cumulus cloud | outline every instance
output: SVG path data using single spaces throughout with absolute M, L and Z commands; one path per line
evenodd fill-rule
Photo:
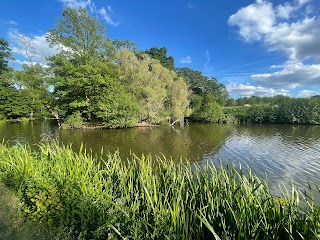
M 256 42 L 262 43 L 267 50 L 281 53 L 288 59 L 285 63 L 279 66 L 274 65 L 270 67 L 276 71 L 269 73 L 257 74 L 251 75 L 251 80 L 255 81 L 259 86 L 270 88 L 284 88 L 293 89 L 299 86 L 307 85 L 320 87 L 320 49 L 319 45 L 320 33 L 320 17 L 316 15 L 310 16 L 310 10 L 309 0 L 296 0 L 279 5 L 273 5 L 270 1 L 264 0 L 257 0 L 256 2 L 240 9 L 234 14 L 229 17 L 228 24 L 237 28 L 240 36 L 244 41 L 249 43 Z M 309 60 L 309 64 L 304 63 Z
M 80 8 L 80 7 L 84 8 L 88 8 L 91 13 L 96 15 L 100 17 L 102 19 L 108 24 L 115 27 L 119 25 L 119 22 L 114 21 L 112 17 L 112 10 L 111 6 L 97 8 L 94 2 L 90 0 L 57 0 L 60 2 L 65 6 L 67 6 L 73 8 Z
M 272 88 L 270 88 L 255 86 L 247 84 L 229 83 L 226 87 L 230 94 L 238 95 L 242 97 L 251 96 L 255 95 L 256 96 L 275 96 L 280 94 L 283 95 L 288 95 L 289 93 L 289 91 L 284 89 L 276 90 Z
M 193 61 L 192 60 L 190 56 L 187 56 L 182 58 L 180 60 L 181 65 L 182 64 L 189 64 Z
M 236 13 L 230 16 L 228 20 L 229 25 L 238 27 L 240 36 L 246 41 L 249 42 L 258 41 L 262 39 L 265 34 L 272 32 L 274 25 L 276 21 L 276 15 L 274 11 L 272 3 L 261 0 L 258 0 L 257 2 L 246 7 L 242 8 Z
M 290 21 L 289 19 L 293 14 L 296 11 L 302 8 L 306 1 L 297 2 L 293 5 L 288 3 L 281 5 L 275 6 L 270 2 L 259 0 L 257 2 L 241 9 L 236 13 L 230 16 L 228 21 L 229 25 L 238 27 L 240 36 L 247 42 L 262 41 L 269 51 L 276 51 L 281 52 L 287 56 L 290 60 L 304 60 L 310 58 L 320 58 L 320 49 L 318 46 L 318 40 L 320 36 L 320 18 L 316 16 L 299 19 L 295 21 Z
M 12 52 L 17 54 L 25 58 L 27 61 L 31 62 L 35 61 L 38 62 L 45 62 L 46 58 L 55 54 L 58 53 L 58 50 L 54 48 L 51 48 L 46 40 L 46 34 L 42 35 L 40 35 L 28 36 L 21 33 L 16 29 L 10 29 L 8 33 L 8 36 L 12 45 Z
M 285 88 L 294 89 L 301 85 L 320 87 L 320 64 L 311 64 L 305 65 L 300 62 L 290 62 L 290 61 L 281 66 L 274 66 L 275 68 L 279 68 L 279 70 L 273 73 L 255 74 L 251 76 L 251 79 L 258 83 L 260 85 L 269 87 L 282 88 L 287 87 Z
M 320 95 L 320 91 L 304 90 L 302 90 L 298 92 L 294 95 L 297 97 L 312 97 L 310 96 Z
M 276 14 L 279 18 L 288 19 L 289 19 L 291 14 L 295 9 L 296 8 L 291 5 L 287 3 L 283 4 L 285 5 L 279 5 L 276 9 Z

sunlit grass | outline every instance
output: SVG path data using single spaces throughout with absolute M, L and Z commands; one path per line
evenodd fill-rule
M 2 181 L 17 192 L 22 204 L 22 208 L 26 215 L 35 221 L 44 222 L 51 228 L 55 228 L 58 236 L 80 239 L 306 239 L 319 238 L 320 230 L 320 207 L 315 205 L 311 191 L 308 197 L 299 193 L 293 186 L 291 190 L 283 189 L 283 194 L 280 198 L 272 196 L 266 182 L 253 175 L 248 168 L 243 175 L 242 169 L 236 170 L 234 166 L 221 167 L 191 165 L 187 162 L 177 164 L 173 161 L 164 157 L 153 159 L 149 156 L 138 157 L 134 155 L 128 160 L 121 159 L 118 153 L 95 156 L 81 148 L 78 152 L 72 151 L 71 147 L 55 143 L 39 145 L 39 151 L 34 151 L 28 146 L 9 147 L 4 144 L 0 145 L 0 167 Z

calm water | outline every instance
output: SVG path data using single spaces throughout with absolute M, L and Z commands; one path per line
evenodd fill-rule
M 118 148 L 123 157 L 128 157 L 131 152 L 139 155 L 143 153 L 148 154 L 169 156 L 178 161 L 181 157 L 204 164 L 208 162 L 218 165 L 220 160 L 224 163 L 228 160 L 229 163 L 234 162 L 237 166 L 246 164 L 252 168 L 255 173 L 263 176 L 267 175 L 273 189 L 277 189 L 279 181 L 287 183 L 292 179 L 298 187 L 305 188 L 307 179 L 320 185 L 320 126 L 274 125 L 224 125 L 191 123 L 182 128 L 165 126 L 161 127 L 106 130 L 59 130 L 52 121 L 17 124 L 8 124 L 0 126 L 0 137 L 13 144 L 29 142 L 33 144 L 50 139 L 56 139 L 65 143 L 72 143 L 76 150 L 81 143 L 95 152 L 100 152 L 102 147 L 106 151 L 115 152 Z

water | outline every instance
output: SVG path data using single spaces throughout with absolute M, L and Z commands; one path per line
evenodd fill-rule
M 193 162 L 204 164 L 208 162 L 219 166 L 219 161 L 233 163 L 237 165 L 247 165 L 252 168 L 253 172 L 263 177 L 267 176 L 271 184 L 271 189 L 277 193 L 278 181 L 287 184 L 293 179 L 296 186 L 302 189 L 306 188 L 308 180 L 320 185 L 320 126 L 279 125 L 275 124 L 227 125 L 192 123 L 182 128 L 164 126 L 149 128 L 139 128 L 104 130 L 98 129 L 76 130 L 59 130 L 54 122 L 45 121 L 17 124 L 6 124 L 0 126 L 0 138 L 4 139 L 11 144 L 26 143 L 34 144 L 51 139 L 56 139 L 64 143 L 72 143 L 75 150 L 83 143 L 86 147 L 91 149 L 95 153 L 100 153 L 102 148 L 106 151 L 113 152 L 119 150 L 122 157 L 129 157 L 131 152 L 138 155 L 145 154 L 171 156 L 176 162 L 181 158 L 186 158 Z

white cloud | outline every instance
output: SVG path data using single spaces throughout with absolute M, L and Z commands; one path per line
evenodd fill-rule
M 255 81 L 259 85 L 268 87 L 281 88 L 285 88 L 294 89 L 300 86 L 306 85 L 307 86 L 313 86 L 320 87 L 320 64 L 312 64 L 306 65 L 300 62 L 290 62 L 290 61 L 281 66 L 276 66 L 279 70 L 273 73 L 255 74 L 251 76 L 251 79 Z
M 118 26 L 119 24 L 119 22 L 116 22 L 112 19 L 111 14 L 112 10 L 110 6 L 109 5 L 107 9 L 105 8 L 100 8 L 97 12 L 109 25 L 114 26 Z
M 65 6 L 67 6 L 73 8 L 81 8 L 79 7 L 86 8 L 89 4 L 90 6 L 91 0 L 57 0 L 60 2 Z
M 295 94 L 295 97 L 303 97 L 303 98 L 305 97 L 309 97 L 317 95 L 320 95 L 320 92 L 318 91 L 306 90 L 302 90 Z
M 230 16 L 228 20 L 229 25 L 239 27 L 239 34 L 245 41 L 249 42 L 261 40 L 264 35 L 272 31 L 274 25 L 276 21 L 276 15 L 274 11 L 272 3 L 261 0 L 258 0 L 257 2 L 246 7 L 242 8 L 236 13 Z
M 211 64 L 211 59 L 209 51 L 206 51 L 205 54 L 206 61 L 205 62 L 203 71 L 204 75 L 211 76 L 213 75 L 213 68 Z
M 288 19 L 289 19 L 291 14 L 295 9 L 293 6 L 287 3 L 283 5 L 279 5 L 276 9 L 276 14 L 279 18 Z
M 98 15 L 101 18 L 108 24 L 115 27 L 119 25 L 119 22 L 114 21 L 112 18 L 112 10 L 111 6 L 103 7 L 102 7 L 98 9 L 95 4 L 95 3 L 90 0 L 57 0 L 60 2 L 65 6 L 67 6 L 73 8 L 80 8 L 80 7 L 84 8 L 88 8 L 91 13 L 94 14 Z
M 13 25 L 20 25 L 18 23 L 12 20 L 10 20 L 9 19 L 8 24 Z
M 254 3 L 242 8 L 237 12 L 229 17 L 228 25 L 237 27 L 240 35 L 244 41 L 249 43 L 254 42 L 262 43 L 267 50 L 281 53 L 287 57 L 287 61 L 281 65 L 272 65 L 271 68 L 275 71 L 271 73 L 255 74 L 251 76 L 251 80 L 255 81 L 257 85 L 269 89 L 281 89 L 279 88 L 293 89 L 303 85 L 320 87 L 320 49 L 319 45 L 320 33 L 320 17 L 315 15 L 311 17 L 310 5 L 306 5 L 310 0 L 296 0 L 292 2 L 288 2 L 275 6 L 270 2 L 266 0 L 258 0 Z M 308 60 L 308 64 L 304 63 Z
M 58 50 L 54 48 L 50 48 L 48 43 L 46 40 L 46 34 L 42 35 L 28 36 L 21 33 L 16 29 L 10 29 L 8 33 L 8 36 L 12 45 L 12 52 L 24 57 L 26 59 L 30 62 L 30 61 L 45 62 L 46 58 L 55 54 L 58 53 Z
M 25 60 L 23 61 L 17 59 L 13 61 L 15 62 L 13 63 L 16 63 L 20 65 L 27 65 L 31 66 L 29 65 L 39 64 L 43 67 L 45 68 L 49 68 L 49 65 L 39 62 L 35 61 L 34 62 L 30 62 Z
M 193 61 L 192 60 L 190 56 L 187 56 L 182 58 L 180 60 L 181 65 L 182 64 L 189 64 Z
M 301 8 L 306 1 L 299 2 L 294 5 L 287 3 L 274 7 L 270 2 L 259 0 L 257 2 L 241 9 L 236 13 L 230 16 L 228 21 L 229 25 L 238 27 L 240 36 L 247 42 L 262 41 L 269 51 L 276 51 L 281 52 L 287 56 L 291 60 L 302 60 L 312 58 L 316 58 L 320 59 L 320 51 L 318 39 L 320 38 L 320 18 L 315 16 L 311 17 L 305 17 L 294 22 L 288 20 L 294 12 Z
M 320 50 L 319 46 L 320 30 L 320 18 L 312 17 L 314 18 L 306 18 L 300 21 L 295 22 L 291 23 L 280 23 L 276 26 L 272 32 L 265 36 L 264 42 L 268 48 L 269 51 L 276 51 L 284 53 L 290 60 L 302 60 L 314 58 L 320 60 Z
M 247 84 L 229 83 L 226 87 L 229 92 L 229 93 L 241 96 L 243 97 L 248 96 L 275 96 L 280 94 L 283 95 L 288 95 L 289 93 L 289 91 L 284 89 L 276 90 L 272 88 L 270 88 L 255 86 Z

